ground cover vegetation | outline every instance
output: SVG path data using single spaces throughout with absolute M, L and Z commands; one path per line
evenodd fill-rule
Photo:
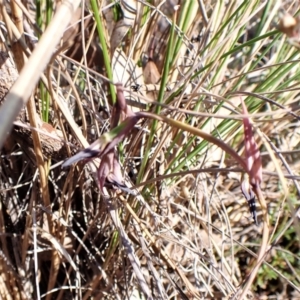
M 1 1 L 0 136 L 0 296 L 6 299 L 300 299 L 299 197 L 300 193 L 299 114 L 299 94 L 300 24 L 297 1 L 208 1 L 196 0 L 136 1 L 132 0 L 108 1 L 25 1 Z

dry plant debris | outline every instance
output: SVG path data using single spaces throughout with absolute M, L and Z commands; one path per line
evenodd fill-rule
M 41 56 L 40 65 L 46 67 L 33 74 L 40 80 L 32 92 L 26 85 L 24 95 L 30 94 L 27 107 L 13 113 L 18 115 L 16 120 L 0 120 L 0 125 L 7 121 L 14 128 L 1 149 L 0 170 L 0 298 L 7 299 L 272 299 L 300 299 L 299 192 L 299 115 L 299 20 L 296 3 L 289 1 L 151 1 L 120 0 L 116 1 L 85 1 L 69 16 L 70 24 L 61 30 L 54 17 L 68 1 L 1 1 L 0 113 L 3 117 L 3 103 L 12 96 L 15 84 L 29 66 L 50 26 L 56 29 L 62 38 L 57 45 L 51 45 L 50 62 Z M 254 193 L 258 201 L 254 207 Z M 247 201 L 252 205 L 250 214 Z

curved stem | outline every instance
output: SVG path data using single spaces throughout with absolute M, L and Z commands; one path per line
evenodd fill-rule
M 189 132 L 206 140 L 207 141 L 216 145 L 226 152 L 228 154 L 232 156 L 241 166 L 244 170 L 244 171 L 248 173 L 247 167 L 245 162 L 243 158 L 235 151 L 229 146 L 225 143 L 219 139 L 218 139 L 212 135 L 201 130 L 197 128 L 187 124 L 183 122 L 177 121 L 173 119 L 161 115 L 157 115 L 147 112 L 139 112 L 135 114 L 140 118 L 149 118 L 164 122 L 170 125 L 181 129 Z
M 170 124 L 172 126 L 185 130 L 206 140 L 207 141 L 216 145 L 229 154 L 239 163 L 246 173 L 249 173 L 245 162 L 243 158 L 239 155 L 229 146 L 227 144 L 208 133 L 187 124 L 167 117 L 146 112 L 137 112 L 138 117 L 150 118 Z M 262 209 L 263 213 L 263 232 L 261 245 L 257 259 L 257 264 L 253 269 L 250 275 L 239 299 L 243 299 L 247 293 L 251 286 L 263 261 L 268 246 L 269 234 L 269 220 L 267 212 L 267 206 L 263 195 L 261 190 L 259 186 L 254 186 L 253 189 L 258 199 Z

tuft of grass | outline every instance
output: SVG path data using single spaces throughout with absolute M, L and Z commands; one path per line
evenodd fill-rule
M 17 124 L 12 117 L 14 105 L 0 105 L 1 128 L 14 128 L 1 151 L 0 170 L 0 253 L 1 278 L 0 293 L 6 299 L 109 299 L 187 299 L 226 298 L 239 299 L 243 293 L 253 297 L 273 297 L 278 294 L 278 286 L 283 286 L 281 296 L 288 299 L 299 296 L 299 234 L 298 217 L 300 188 L 299 181 L 299 82 L 300 38 L 286 36 L 276 28 L 284 11 L 296 16 L 298 7 L 287 1 L 195 1 L 161 1 L 98 1 L 92 0 L 72 14 L 73 18 L 58 47 L 40 58 L 35 64 L 36 73 L 31 71 L 32 61 L 24 58 L 24 68 L 30 71 L 22 95 L 30 94 L 29 123 L 24 111 L 19 114 Z M 254 225 L 247 204 L 240 189 L 245 167 L 243 159 L 245 152 L 241 96 L 247 107 L 263 163 L 262 197 L 266 200 L 269 218 L 267 250 L 262 252 L 266 227 Z M 59 8 L 56 3 L 46 0 L 18 6 L 23 13 L 19 19 L 25 22 L 25 32 L 39 38 L 38 46 L 50 26 L 61 27 L 54 19 Z M 18 34 L 23 33 L 13 17 L 17 11 L 1 4 L 6 29 L 2 50 L 20 69 L 19 56 L 35 57 L 31 38 L 22 39 Z M 100 156 L 93 141 L 103 142 L 105 136 L 123 144 L 107 152 L 106 163 L 98 157 L 62 170 L 61 165 L 66 159 L 92 144 L 83 154 Z M 105 182 L 99 187 L 99 179 L 104 174 L 109 179 L 118 172 L 112 157 L 122 164 L 123 183 Z M 140 119 L 123 129 L 125 115 L 130 111 Z M 115 85 L 120 82 L 129 111 L 120 100 Z M 20 82 L 8 87 L 7 99 L 13 99 Z M 258 220 L 263 223 L 263 213 L 257 202 Z M 31 83 L 36 81 L 37 73 L 41 84 L 33 90 Z M 13 46 L 16 40 L 23 43 L 17 52 Z M 48 65 L 46 77 L 38 67 Z M 255 267 L 262 256 L 261 267 Z M 250 285 L 249 276 L 255 279 Z

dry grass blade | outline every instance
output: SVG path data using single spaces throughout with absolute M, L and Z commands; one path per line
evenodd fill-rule
M 133 246 L 132 246 L 128 237 L 123 227 L 123 226 L 118 225 L 118 223 L 115 223 L 121 238 L 125 253 L 126 253 L 133 268 L 136 277 L 142 290 L 148 299 L 153 299 L 151 295 L 151 290 L 146 281 L 142 271 L 141 269 L 141 265 L 135 253 Z M 114 219 L 118 222 L 115 218 L 111 215 L 113 220 Z
M 75 270 L 77 270 L 77 266 L 76 265 L 72 259 L 67 251 L 66 251 L 64 246 L 60 244 L 57 240 L 58 239 L 54 237 L 50 234 L 46 232 L 40 228 L 37 228 L 39 233 L 40 233 L 42 237 L 48 240 L 52 243 L 54 248 L 60 252 L 67 260 L 73 268 Z
M 131 215 L 139 225 L 141 229 L 141 230 L 147 237 L 151 243 L 151 245 L 156 253 L 160 253 L 161 256 L 168 266 L 170 268 L 177 273 L 180 278 L 181 278 L 188 289 L 188 294 L 189 294 L 193 297 L 199 298 L 199 294 L 195 289 L 194 287 L 186 277 L 182 271 L 178 268 L 172 260 L 166 253 L 164 250 L 159 247 L 157 243 L 155 238 L 153 236 L 148 230 L 145 226 L 136 215 L 132 209 L 128 204 L 124 204 L 126 205 L 126 209 L 130 212 Z
M 13 125 L 13 122 L 19 113 L 24 104 L 26 104 L 32 92 L 40 77 L 42 72 L 45 68 L 61 38 L 65 29 L 69 23 L 75 10 L 80 4 L 80 0 L 70 1 L 64 0 L 58 9 L 52 21 L 26 64 L 22 70 L 19 77 L 6 97 L 6 100 L 0 110 L 0 137 L 0 148 L 2 148 L 8 133 L 11 129 Z M 4 2 L 1 0 L 0 5 L 4 6 Z
M 267 298 L 298 299 L 300 282 L 298 217 L 300 204 L 299 97 L 300 25 L 295 1 L 181 1 L 177 0 L 151 1 L 122 0 L 118 1 L 38 1 L 0 1 L 0 75 L 0 145 L 5 144 L 0 153 L 0 298 L 7 299 L 200 299 Z M 241 185 L 245 171 L 250 177 L 251 186 Z M 262 160 L 250 161 L 253 153 L 260 154 Z M 256 208 L 252 200 L 255 191 L 258 199 Z M 251 203 L 251 215 L 243 192 Z M 244 101 L 247 111 L 241 107 L 240 96 Z M 243 124 L 248 128 L 245 139 Z M 13 125 L 12 134 L 6 134 Z M 258 225 L 253 224 L 253 215 Z
M 150 271 L 155 279 L 160 298 L 165 299 L 167 298 L 167 294 L 162 284 L 157 271 L 153 265 L 150 251 L 149 250 L 145 240 L 142 233 L 141 228 L 140 228 L 138 223 L 134 220 L 134 225 L 136 232 L 137 230 L 137 235 L 139 239 L 141 247 L 141 249 L 147 260 L 147 263 Z

